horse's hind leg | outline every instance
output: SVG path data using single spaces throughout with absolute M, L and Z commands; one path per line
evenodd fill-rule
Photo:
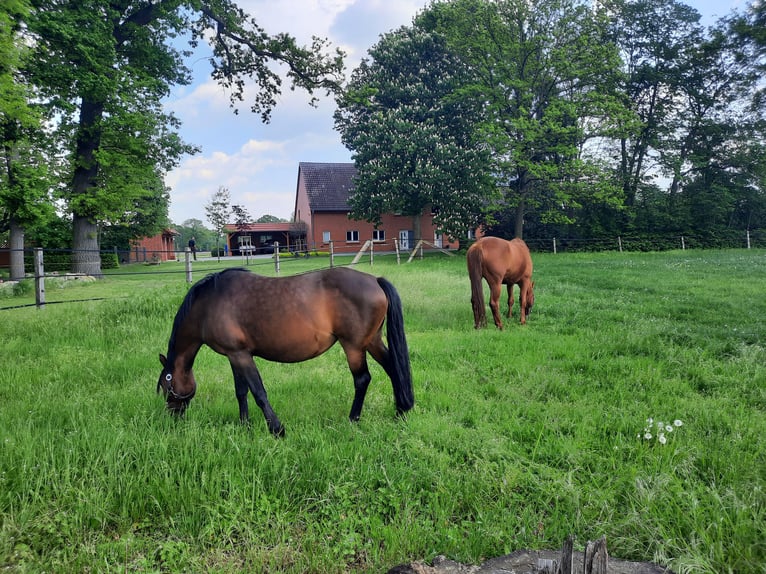
M 503 328 L 499 308 L 500 306 L 499 301 L 502 288 L 502 283 L 498 282 L 490 285 L 490 300 L 489 305 L 492 312 L 495 324 L 499 330 Z
M 510 318 L 512 317 L 512 309 L 514 302 L 513 294 L 514 284 L 510 282 L 507 286 L 508 302 L 508 306 L 507 317 Z
M 360 419 L 363 406 L 369 384 L 371 380 L 371 376 L 368 368 L 365 351 L 361 349 L 350 348 L 343 344 L 347 359 L 353 378 L 355 394 L 350 413 L 349 418 L 352 422 L 356 422 Z
M 270 431 L 274 435 L 279 437 L 284 436 L 284 427 L 269 403 L 266 391 L 259 372 L 251 356 L 247 353 L 237 353 L 229 356 L 235 382 L 235 391 L 239 405 L 241 421 L 247 423 L 249 418 L 247 402 L 247 390 L 251 391 L 258 406 L 262 411 Z

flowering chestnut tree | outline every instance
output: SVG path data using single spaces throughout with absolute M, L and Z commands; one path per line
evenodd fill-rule
M 480 102 L 457 97 L 456 92 L 465 81 L 468 71 L 459 59 L 448 51 L 443 38 L 417 29 L 404 27 L 383 36 L 353 73 L 350 82 L 339 96 L 335 124 L 344 144 L 352 151 L 358 174 L 351 202 L 353 216 L 378 224 L 384 212 L 413 216 L 413 228 L 416 238 L 422 238 L 418 225 L 421 214 L 430 209 L 439 230 L 453 237 L 465 237 L 469 229 L 477 225 L 493 191 L 488 172 L 488 152 L 475 136 L 474 119 L 479 112 Z

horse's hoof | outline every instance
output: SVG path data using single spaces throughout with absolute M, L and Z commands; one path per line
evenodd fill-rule
M 281 425 L 276 429 L 271 429 L 272 435 L 276 438 L 284 438 L 285 436 L 285 429 L 283 425 Z

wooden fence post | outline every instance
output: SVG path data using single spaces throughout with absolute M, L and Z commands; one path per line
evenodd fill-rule
M 43 252 L 42 248 L 35 248 L 34 253 L 34 264 L 35 282 L 36 304 L 38 308 L 45 308 L 45 302 L 44 271 Z
M 191 250 L 188 246 L 185 249 L 185 263 L 186 279 L 187 283 L 192 283 L 193 279 L 192 274 Z
M 751 247 L 750 235 L 749 230 L 746 230 L 746 239 L 747 249 L 750 249 Z
M 685 243 L 684 236 L 681 236 L 681 246 L 682 250 L 685 250 Z
M 275 265 L 275 271 L 277 275 L 280 273 L 280 261 L 279 246 L 279 242 L 274 241 L 273 247 L 274 245 Z
M 556 238 L 554 236 L 553 241 L 553 253 L 556 254 L 557 252 Z
M 622 243 L 621 236 L 618 236 L 618 240 L 619 252 L 622 253 L 623 249 Z
M 399 244 L 398 239 L 394 239 L 394 243 L 395 247 L 397 264 L 398 266 L 400 263 L 400 257 Z
M 330 257 L 330 268 L 334 267 L 334 241 L 331 240 L 329 243 Z

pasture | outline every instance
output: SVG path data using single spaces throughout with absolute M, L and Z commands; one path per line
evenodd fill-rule
M 0 311 L 0 569 L 6 572 L 384 572 L 393 565 L 443 555 L 470 564 L 522 548 L 558 548 L 569 533 L 578 547 L 605 534 L 612 557 L 660 562 L 678 573 L 766 572 L 766 250 L 728 250 L 652 253 L 534 254 L 535 306 L 525 326 L 505 320 L 505 330 L 474 330 L 465 258 L 438 255 L 396 266 L 395 259 L 376 255 L 374 268 L 362 261 L 356 268 L 389 278 L 402 298 L 417 403 L 404 421 L 396 418 L 390 382 L 375 361 L 369 361 L 373 379 L 359 424 L 347 422 L 354 386 L 339 346 L 309 362 L 287 365 L 258 361 L 267 392 L 286 429 L 285 439 L 273 439 L 254 404 L 251 428 L 240 425 L 228 360 L 203 347 L 196 361 L 197 394 L 183 419 L 173 419 L 155 390 L 174 315 L 187 289 L 181 264 L 122 267 L 96 283 L 46 289 L 48 302 L 102 297 L 106 300 Z M 282 275 L 327 265 L 327 259 L 313 258 L 282 264 Z M 195 262 L 195 280 L 220 263 Z M 658 421 L 673 428 L 659 442 Z M 262 274 L 274 274 L 273 265 L 249 267 Z M 29 303 L 25 295 L 1 304 Z

